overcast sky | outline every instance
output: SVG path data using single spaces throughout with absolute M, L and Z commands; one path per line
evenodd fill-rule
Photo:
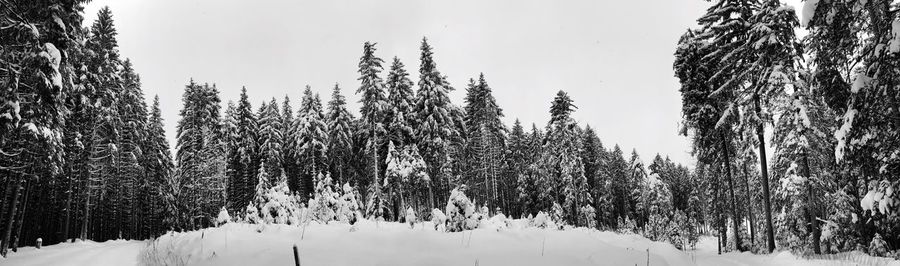
M 677 162 L 692 164 L 688 139 L 677 134 L 681 118 L 679 87 L 672 70 L 673 53 L 679 36 L 704 12 L 709 3 L 701 0 L 566 0 L 486 1 L 482 0 L 444 1 L 403 0 L 399 1 L 359 1 L 337 0 L 324 1 L 156 0 L 94 0 L 85 9 L 85 26 L 90 25 L 101 7 L 108 5 L 112 11 L 122 55 L 131 59 L 140 76 L 149 104 L 154 95 L 159 95 L 168 137 L 174 150 L 174 135 L 184 87 L 191 78 L 200 83 L 216 83 L 224 103 L 237 99 L 242 86 L 247 86 L 254 108 L 275 96 L 279 102 L 288 94 L 296 111 L 303 87 L 308 84 L 327 101 L 333 84 L 339 83 L 349 99 L 351 112 L 358 113 L 357 64 L 365 41 L 377 42 L 377 55 L 389 63 L 395 55 L 405 63 L 415 83 L 418 79 L 419 45 L 424 35 L 433 47 L 438 68 L 457 90 L 450 94 L 453 102 L 461 106 L 467 80 L 483 72 L 506 116 L 504 120 L 509 126 L 518 117 L 529 129 L 532 122 L 543 128 L 549 118 L 550 102 L 558 90 L 569 92 L 578 108 L 573 117 L 582 125 L 589 124 L 595 129 L 606 147 L 618 144 L 628 153 L 635 147 L 646 162 L 656 153 L 667 155 Z

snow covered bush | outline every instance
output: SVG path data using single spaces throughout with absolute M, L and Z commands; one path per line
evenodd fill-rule
M 464 193 L 465 186 L 461 186 L 452 190 L 451 194 L 445 209 L 448 220 L 446 226 L 446 230 L 449 232 L 457 232 L 465 230 L 471 230 L 477 228 L 479 224 L 479 215 L 476 211 L 476 207 Z
M 623 234 L 631 234 L 638 233 L 638 229 L 636 224 L 633 220 L 628 217 L 624 218 L 626 219 L 619 218 L 617 221 L 617 229 L 616 231 Z
M 490 228 L 500 231 L 505 230 L 511 227 L 511 222 L 503 213 L 499 213 L 488 219 L 483 219 L 482 222 L 481 227 Z
M 301 205 L 298 198 L 291 194 L 285 181 L 280 181 L 277 185 L 267 190 L 265 195 L 262 197 L 264 201 L 260 208 L 260 214 L 266 223 L 275 224 L 300 224 Z
M 583 207 L 579 209 L 578 225 L 590 228 L 595 228 L 597 223 L 596 222 L 596 214 L 595 210 L 592 206 L 588 205 L 584 205 Z
M 355 190 L 348 184 L 350 183 L 345 183 L 342 188 L 344 194 L 340 196 L 339 203 L 339 207 L 337 213 L 337 220 L 341 222 L 347 222 L 352 225 L 353 224 L 360 219 L 361 215 L 359 210 L 359 206 Z
M 406 210 L 405 220 L 410 226 L 410 228 L 413 228 L 417 220 L 416 219 L 416 214 L 412 207 L 408 207 Z
M 217 216 L 216 222 L 216 226 L 219 226 L 226 223 L 230 222 L 232 218 L 231 217 L 225 207 L 221 207 L 219 214 Z
M 670 224 L 669 218 L 662 214 L 652 213 L 649 218 L 644 232 L 644 236 L 651 240 L 656 241 L 671 242 L 669 238 L 672 234 L 674 228 Z
M 283 175 L 276 182 L 275 186 L 270 187 L 268 175 L 261 166 L 256 189 L 256 195 L 253 201 L 249 203 L 245 210 L 243 221 L 247 223 L 260 224 L 299 224 L 301 219 L 302 207 L 299 199 L 290 192 Z
M 674 221 L 678 234 L 684 244 L 682 249 L 690 248 L 692 250 L 696 248 L 696 245 L 699 240 L 699 236 L 694 224 L 686 214 L 678 209 L 675 216 Z M 749 237 L 746 237 L 742 239 L 749 239 Z
M 250 202 L 245 209 L 245 213 L 241 222 L 255 224 L 259 224 L 263 221 L 260 217 L 258 211 L 258 210 L 255 205 L 251 203 Z
M 529 220 L 529 225 L 534 227 L 546 229 L 547 228 L 557 228 L 557 225 L 555 221 L 546 213 L 542 211 L 540 211 L 534 218 Z
M 331 178 L 328 176 L 323 178 L 323 174 L 319 174 L 317 178 L 317 182 L 315 190 L 314 197 L 310 199 L 308 205 L 311 213 L 310 214 L 314 220 L 323 223 L 327 223 L 336 219 L 336 211 L 339 210 L 339 203 L 337 194 L 333 191 Z
M 446 215 L 440 210 L 436 208 L 432 210 L 431 215 L 431 220 L 434 225 L 435 229 L 435 231 L 437 231 L 441 228 L 445 228 L 443 229 L 446 230 L 446 226 L 445 226 L 447 219 Z
M 562 206 L 555 202 L 554 202 L 552 207 L 551 210 L 551 219 L 555 222 L 558 227 L 558 229 L 562 229 L 564 225 L 564 211 L 562 207 Z
M 880 234 L 876 233 L 869 245 L 868 250 L 869 255 L 883 257 L 889 255 L 889 250 L 887 246 L 887 242 L 884 240 Z

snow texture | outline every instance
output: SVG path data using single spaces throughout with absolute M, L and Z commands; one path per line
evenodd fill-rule
M 820 0 L 806 0 L 803 5 L 800 23 L 801 27 L 806 28 L 809 24 L 809 22 L 813 19 L 817 7 Z
M 896 18 L 898 19 L 893 20 L 891 34 L 892 32 L 892 39 L 890 40 L 889 51 L 892 53 L 896 53 L 900 52 L 900 18 Z
M 845 114 L 843 118 L 843 122 L 838 130 L 834 134 L 837 141 L 835 152 L 835 159 L 839 162 L 843 159 L 845 151 L 847 148 L 847 136 L 852 128 L 853 121 L 858 110 L 852 109 L 848 109 Z
M 837 254 L 839 260 L 804 259 L 786 252 L 765 255 L 732 252 L 716 255 L 716 238 L 710 237 L 702 238 L 695 251 L 681 252 L 668 243 L 654 242 L 635 234 L 620 234 L 589 229 L 548 230 L 530 227 L 527 220 L 511 220 L 509 230 L 501 231 L 486 228 L 460 233 L 447 233 L 431 230 L 430 224 L 410 230 L 404 223 L 361 222 L 356 231 L 349 230 L 350 226 L 342 223 L 323 224 L 313 223 L 305 231 L 301 227 L 286 225 L 257 225 L 230 223 L 221 227 L 188 232 L 170 232 L 153 241 L 131 241 L 83 242 L 59 244 L 38 249 L 26 247 L 4 259 L 0 258 L 0 264 L 21 266 L 44 265 L 91 265 L 95 266 L 164 265 L 294 265 L 292 247 L 297 244 L 301 265 L 567 265 L 722 265 L 856 265 L 863 261 L 877 265 L 900 266 L 900 262 L 891 259 L 870 257 L 857 252 Z M 874 247 L 879 247 L 879 241 L 873 239 Z

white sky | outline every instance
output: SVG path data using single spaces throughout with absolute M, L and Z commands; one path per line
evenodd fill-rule
M 280 103 L 285 94 L 289 95 L 296 111 L 303 87 L 308 84 L 327 101 L 334 82 L 340 83 L 354 113 L 358 113 L 357 64 L 365 41 L 377 41 L 377 55 L 386 60 L 385 77 L 392 57 L 397 56 L 405 63 L 415 83 L 418 79 L 420 38 L 427 36 L 434 49 L 438 69 L 449 78 L 456 90 L 450 94 L 455 104 L 461 105 L 467 80 L 484 72 L 509 126 L 518 117 L 528 129 L 532 122 L 543 128 L 549 118 L 549 103 L 559 89 L 567 91 L 579 108 L 573 116 L 582 124 L 591 124 L 607 148 L 617 143 L 628 153 L 635 147 L 646 162 L 656 153 L 669 155 L 674 161 L 692 164 L 688 139 L 677 134 L 681 119 L 679 86 L 672 70 L 673 55 L 678 38 L 711 4 L 700 0 L 616 0 L 434 1 L 412 0 L 390 1 L 362 0 L 301 1 L 179 0 L 94 0 L 86 8 L 85 25 L 91 25 L 100 7 L 108 5 L 112 10 L 122 55 L 131 59 L 141 79 L 149 105 L 154 95 L 159 95 L 167 132 L 172 149 L 184 85 L 192 78 L 198 82 L 216 83 L 224 103 L 237 99 L 242 85 L 247 87 L 255 110 L 259 103 L 275 97 Z

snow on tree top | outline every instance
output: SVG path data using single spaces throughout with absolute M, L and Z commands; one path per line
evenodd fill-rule
M 804 2 L 804 7 L 803 5 L 800 23 L 801 27 L 805 27 L 804 28 L 808 26 L 810 21 L 814 18 L 815 13 L 819 0 L 808 0 Z

